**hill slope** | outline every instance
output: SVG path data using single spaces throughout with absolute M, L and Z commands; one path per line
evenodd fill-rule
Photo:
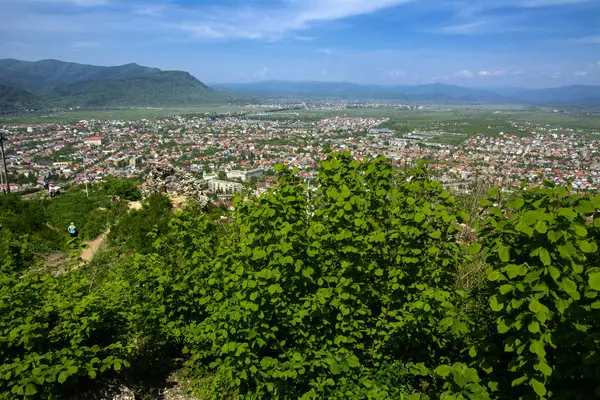
M 0 61 L 0 84 L 25 92 L 32 100 L 36 96 L 48 102 L 48 107 L 77 107 L 147 106 L 158 107 L 187 106 L 210 104 L 220 104 L 241 101 L 241 97 L 213 90 L 186 72 L 180 71 L 168 71 L 131 64 L 113 67 L 94 66 L 51 60 L 31 62 L 6 59 Z M 18 109 L 8 97 L 3 99 L 0 109 L 4 112 L 13 112 Z
M 35 62 L 22 61 L 11 59 L 2 59 L 0 63 L 0 82 L 18 87 L 36 93 L 45 88 L 74 84 L 83 82 L 98 81 L 149 75 L 160 71 L 159 69 L 140 66 L 136 64 L 128 64 L 120 66 L 108 67 L 97 66 L 52 60 L 43 60 Z
M 0 114 L 7 113 L 19 113 L 24 112 L 27 110 L 38 110 L 47 108 L 49 106 L 47 102 L 27 91 L 14 87 L 0 84 Z

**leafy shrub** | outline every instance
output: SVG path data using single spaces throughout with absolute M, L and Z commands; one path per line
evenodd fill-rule
M 92 264 L 54 278 L 37 271 L 32 263 L 30 237 L 3 228 L 0 248 L 0 398 L 53 398 L 91 379 L 116 375 L 128 380 L 135 374 L 167 373 L 183 365 L 191 388 L 204 398 L 361 399 L 586 399 L 600 396 L 600 323 L 597 317 L 600 287 L 600 196 L 570 194 L 570 188 L 547 186 L 507 193 L 492 189 L 479 216 L 467 215 L 441 185 L 430 178 L 423 166 L 399 173 L 383 157 L 357 163 L 348 153 L 333 153 L 322 164 L 314 191 L 292 170 L 278 166 L 278 186 L 259 197 L 249 196 L 235 200 L 235 210 L 221 220 L 221 211 L 206 213 L 193 205 L 174 213 L 167 197 L 154 195 L 141 210 L 124 213 L 111 231 L 111 241 L 116 247 Z M 477 240 L 468 246 L 460 242 L 461 222 L 477 220 Z M 463 279 L 475 266 L 488 269 L 485 279 L 466 285 Z M 11 225 L 26 205 L 16 204 L 3 217 Z M 56 214 L 68 212 L 72 200 L 64 200 L 67 211 L 52 202 Z M 32 227 L 44 216 L 32 210 Z
M 251 398 L 270 396 L 290 398 L 331 396 L 338 380 L 356 384 L 365 376 L 360 370 L 392 363 L 401 353 L 404 362 L 418 364 L 417 373 L 404 376 L 409 395 L 416 381 L 422 381 L 424 393 L 436 387 L 430 373 L 448 353 L 447 346 L 467 331 L 468 327 L 455 306 L 459 294 L 453 289 L 453 278 L 464 254 L 453 238 L 460 229 L 454 200 L 421 169 L 410 171 L 410 175 L 395 177 L 391 167 L 384 158 L 362 163 L 354 162 L 348 153 L 333 155 L 323 163 L 318 179 L 319 189 L 308 198 L 308 191 L 292 170 L 280 169 L 279 186 L 272 192 L 236 204 L 234 231 L 230 234 L 231 240 L 222 240 L 198 304 L 205 306 L 207 318 L 190 326 L 191 339 L 185 338 L 187 347 L 193 354 L 192 360 L 205 359 L 215 370 L 214 386 Z M 216 399 L 222 392 L 212 392 Z
M 89 293 L 90 282 L 79 272 L 75 271 L 58 278 L 35 271 L 22 275 L 3 271 L 0 277 L 0 357 L 3 361 L 0 367 L 0 398 L 7 399 L 33 396 L 47 398 L 76 385 L 83 380 L 93 378 L 110 370 L 117 371 L 129 365 L 127 357 L 131 350 L 126 341 L 121 341 L 121 334 L 128 325 L 123 313 L 126 308 L 121 294 L 124 287 L 117 282 L 97 292 Z
M 134 250 L 141 254 L 146 254 L 152 252 L 154 239 L 158 236 L 166 234 L 169 228 L 169 223 L 172 213 L 172 205 L 168 197 L 161 194 L 155 194 L 144 200 L 142 209 L 136 210 L 132 210 L 127 213 L 112 227 L 109 235 L 109 239 L 112 244 L 128 251 Z
M 141 199 L 141 194 L 135 182 L 131 179 L 119 178 L 109 175 L 102 182 L 103 187 L 108 194 L 118 196 L 122 199 L 127 200 L 133 200 L 133 201 Z
M 487 293 L 495 327 L 492 337 L 487 337 L 481 344 L 486 363 L 490 370 L 490 385 L 505 398 L 530 397 L 569 399 L 580 399 L 600 396 L 600 322 L 594 315 L 600 307 L 600 268 L 597 263 L 600 196 L 569 194 L 570 187 L 556 187 L 547 181 L 543 187 L 519 191 L 501 208 L 493 203 L 501 203 L 502 197 L 498 189 L 490 190 L 490 200 L 484 201 L 488 215 L 481 228 L 481 234 L 485 240 L 483 251 L 492 267 L 489 271 Z M 594 218 L 593 224 L 589 223 L 589 218 Z

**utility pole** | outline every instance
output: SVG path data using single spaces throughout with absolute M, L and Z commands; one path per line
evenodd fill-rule
M 4 180 L 3 169 L 0 165 L 0 191 L 2 191 L 3 195 L 5 194 L 4 191 Z
M 6 179 L 6 194 L 10 193 L 10 188 L 8 180 L 8 173 L 5 155 L 5 152 L 3 143 L 4 139 L 4 132 L 0 130 L 0 150 L 2 153 L 2 158 L 4 174 Z
M 86 171 L 85 156 L 82 157 L 84 171 L 85 187 L 86 193 L 86 197 L 88 197 L 89 199 L 88 184 L 87 175 Z

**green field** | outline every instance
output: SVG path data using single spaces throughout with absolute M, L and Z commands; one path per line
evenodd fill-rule
M 66 123 L 87 119 L 97 119 L 126 120 L 155 119 L 175 115 L 194 115 L 230 113 L 236 113 L 247 112 L 257 110 L 238 106 L 207 106 L 205 107 L 177 108 L 151 108 L 147 109 L 141 108 L 106 110 L 94 110 L 59 112 L 43 114 L 39 114 L 19 115 L 0 117 L 0 124 L 45 123 L 61 122 Z
M 487 106 L 436 106 L 429 110 L 403 110 L 387 108 L 356 108 L 341 110 L 295 110 L 265 113 L 268 109 L 251 109 L 239 106 L 213 106 L 182 108 L 169 108 L 98 110 L 59 112 L 49 114 L 21 115 L 0 117 L 0 124 L 41 123 L 59 122 L 70 123 L 84 119 L 106 119 L 127 120 L 156 119 L 174 115 L 189 116 L 203 116 L 207 114 L 213 115 L 229 113 L 243 113 L 249 118 L 264 120 L 290 120 L 313 121 L 339 116 L 348 117 L 388 118 L 391 120 L 381 126 L 394 129 L 399 133 L 409 132 L 416 129 L 435 129 L 437 123 L 458 124 L 452 127 L 444 126 L 445 131 L 466 134 L 480 133 L 495 134 L 512 129 L 507 121 L 529 122 L 539 124 L 547 124 L 557 128 L 580 129 L 584 135 L 600 131 L 600 116 L 577 112 L 565 113 L 542 109 L 536 110 L 527 109 L 517 106 Z

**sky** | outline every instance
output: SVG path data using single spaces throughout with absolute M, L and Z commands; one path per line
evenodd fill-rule
M 118 65 L 134 63 L 170 70 L 186 70 L 205 83 L 246 82 L 276 79 L 281 80 L 339 81 L 389 85 L 444 83 L 475 87 L 553 87 L 577 84 L 600 85 L 600 0 L 165 0 L 0 0 L 0 57 L 32 61 L 48 58 L 97 65 Z

